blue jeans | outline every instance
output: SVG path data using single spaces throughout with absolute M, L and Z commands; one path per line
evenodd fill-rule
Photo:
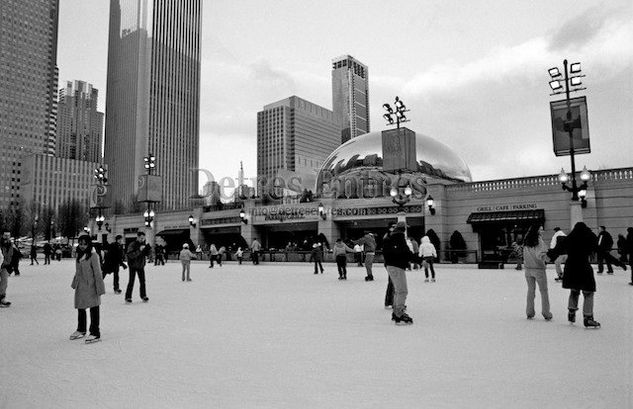
M 372 268 L 375 253 L 371 252 L 367 252 L 365 258 L 365 265 L 367 273 L 367 277 L 373 277 Z
M 534 303 L 535 299 L 536 286 L 538 283 L 541 299 L 541 309 L 543 317 L 549 319 L 553 317 L 550 311 L 550 305 L 549 301 L 546 271 L 543 269 L 525 269 L 525 277 L 527 282 L 528 288 L 527 296 L 526 313 L 528 317 L 533 317 L 535 314 L 535 307 Z
M 398 317 L 402 316 L 408 293 L 407 283 L 405 270 L 394 266 L 386 266 L 388 272 L 394 287 L 394 296 L 393 305 L 394 315 Z

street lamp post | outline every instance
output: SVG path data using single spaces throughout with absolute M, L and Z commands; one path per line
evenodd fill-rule
M 153 201 L 147 200 L 147 208 L 144 214 L 144 222 L 146 227 L 151 227 L 155 216 L 155 212 L 152 208 Z M 154 171 L 156 167 L 156 156 L 150 153 L 149 152 L 148 156 L 144 157 L 144 168 L 146 169 L 147 175 L 152 175 L 152 171 Z
M 570 93 L 587 89 L 581 86 L 584 75 L 581 72 L 581 67 L 579 62 L 573 63 L 568 65 L 566 58 L 563 62 L 563 73 L 561 73 L 557 67 L 550 68 L 548 72 L 551 78 L 550 85 L 553 91 L 552 95 L 565 94 L 565 98 L 567 111 L 563 129 L 568 133 L 569 141 L 569 147 L 571 166 L 571 176 L 568 176 L 562 168 L 559 176 L 559 180 L 562 184 L 562 188 L 572 193 L 571 200 L 576 202 L 580 200 L 582 208 L 586 207 L 586 201 L 585 199 L 588 186 L 587 183 L 592 176 L 585 166 L 579 175 L 582 183 L 579 187 L 576 180 L 575 148 L 574 147 L 573 132 L 578 126 L 577 120 L 572 120 L 572 114 L 570 97 Z M 566 184 L 571 178 L 571 187 Z

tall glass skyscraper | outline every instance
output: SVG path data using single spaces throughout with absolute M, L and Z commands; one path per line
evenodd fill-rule
M 355 137 L 370 132 L 369 111 L 368 72 L 368 67 L 348 54 L 334 59 L 332 65 L 332 87 L 333 109 L 335 115 L 337 119 L 341 124 L 341 144 Z
M 20 1 L 16 0 L 1 0 L 0 5 L 0 210 L 19 204 L 20 196 L 20 183 L 22 175 L 22 157 L 32 153 L 52 155 L 55 151 L 55 129 L 58 71 L 57 64 L 57 47 L 59 0 Z
M 109 168 L 109 179 L 114 199 L 130 202 L 137 189 L 138 176 L 145 173 L 143 158 L 151 153 L 156 157 L 156 174 L 163 176 L 163 201 L 159 208 L 172 210 L 187 207 L 189 198 L 198 192 L 199 137 L 199 112 L 201 0 L 111 0 L 110 9 L 105 141 L 104 159 Z

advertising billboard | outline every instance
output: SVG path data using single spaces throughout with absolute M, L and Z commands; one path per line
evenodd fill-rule
M 108 208 L 112 206 L 112 196 L 110 186 L 105 184 L 103 185 L 95 185 L 91 186 L 91 189 L 89 199 L 90 208 Z
M 153 175 L 143 174 L 145 175 L 140 175 L 137 181 L 138 195 L 138 202 L 162 202 L 162 177 L 157 175 Z
M 569 99 L 569 110 L 565 100 L 554 101 L 550 102 L 550 107 L 552 123 L 553 147 L 556 156 L 565 156 L 570 155 L 571 147 L 573 142 L 574 154 L 583 154 L 591 152 L 590 145 L 586 96 L 580 97 Z M 568 110 L 572 114 L 568 120 Z M 572 136 L 570 139 L 570 131 Z

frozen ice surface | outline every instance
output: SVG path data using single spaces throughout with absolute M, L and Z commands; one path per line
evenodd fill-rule
M 347 281 L 338 281 L 335 265 L 327 264 L 325 274 L 314 275 L 310 264 L 228 264 L 210 270 L 202 261 L 192 264 L 192 282 L 181 282 L 179 263 L 147 268 L 148 303 L 140 303 L 137 281 L 132 305 L 125 305 L 123 295 L 112 294 L 112 276 L 106 277 L 107 294 L 102 297 L 101 318 L 102 342 L 90 345 L 67 339 L 77 326 L 70 285 L 74 266 L 70 260 L 48 266 L 23 266 L 21 277 L 10 277 L 8 295 L 12 307 L 0 310 L 0 408 L 372 408 L 633 408 L 633 287 L 627 285 L 629 274 L 618 270 L 614 276 L 598 276 L 594 316 L 603 324 L 600 330 L 585 330 L 580 313 L 575 326 L 566 322 L 567 291 L 553 280 L 553 268 L 549 266 L 549 287 L 554 321 L 546 322 L 540 314 L 540 299 L 537 291 L 537 317 L 530 321 L 525 316 L 526 285 L 523 272 L 513 270 L 478 270 L 473 266 L 437 265 L 438 283 L 425 283 L 422 271 L 408 272 L 409 293 L 408 310 L 416 323 L 404 328 L 390 322 L 391 311 L 383 308 L 386 274 L 382 265 L 375 265 L 376 282 L 364 282 L 364 269 L 350 265 Z M 121 272 L 122 289 L 127 283 L 127 271 Z

